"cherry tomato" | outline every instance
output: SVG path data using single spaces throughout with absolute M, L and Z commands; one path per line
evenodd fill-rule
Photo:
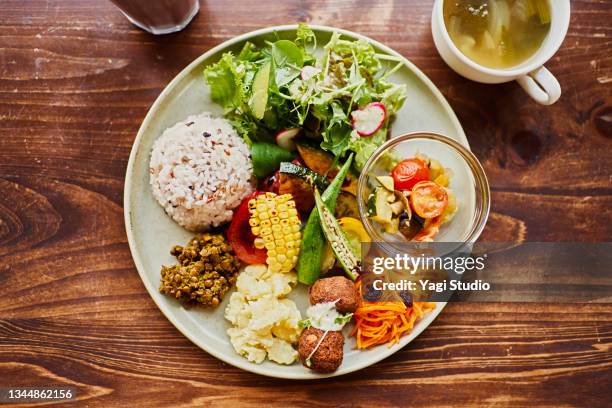
M 438 216 L 430 220 L 429 221 L 426 226 L 413 237 L 413 241 L 422 242 L 432 242 L 434 237 L 439 231 L 442 217 Z
M 448 204 L 448 195 L 444 188 L 431 181 L 421 181 L 413 186 L 410 196 L 410 203 L 416 214 L 423 218 L 428 219 L 434 218 L 440 216 Z
M 234 213 L 234 215 L 227 231 L 227 238 L 237 257 L 242 261 L 248 264 L 265 264 L 267 257 L 267 250 L 255 248 L 254 243 L 255 236 L 252 234 L 249 222 L 250 214 L 248 208 L 248 201 L 264 192 L 257 191 L 244 199 Z
M 395 166 L 391 173 L 394 180 L 394 187 L 398 190 L 410 190 L 417 183 L 421 181 L 429 180 L 429 170 L 426 163 L 422 160 L 417 158 L 410 158 L 402 161 Z
M 264 191 L 268 192 L 272 192 L 277 194 L 279 193 L 280 177 L 280 173 L 281 172 L 277 171 L 260 182 L 259 188 Z

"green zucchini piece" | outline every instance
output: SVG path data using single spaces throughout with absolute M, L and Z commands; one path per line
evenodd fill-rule
M 377 187 L 368 200 L 368 214 L 372 220 L 381 223 L 386 224 L 390 223 L 393 216 L 392 208 L 389 202 L 390 197 L 394 197 L 394 193 L 389 191 L 383 187 Z
M 375 178 L 380 184 L 380 185 L 389 191 L 393 192 L 394 190 L 394 181 L 392 177 L 390 176 L 379 176 Z
M 330 179 L 333 178 L 338 170 L 334 164 L 334 156 L 329 153 L 322 150 L 318 147 L 312 146 L 303 142 L 297 143 L 297 149 L 300 156 L 304 162 L 305 166 L 311 170 L 321 175 L 326 176 Z M 356 195 L 359 175 L 350 171 L 347 175 L 346 179 L 341 188 L 344 191 Z
M 288 174 L 299 177 L 304 180 L 308 182 L 312 185 L 321 190 L 325 190 L 330 184 L 327 178 L 305 167 L 289 162 L 282 162 L 279 169 L 280 173 Z
M 317 210 L 320 215 L 320 223 L 326 239 L 330 244 L 335 255 L 340 264 L 346 273 L 352 280 L 356 280 L 359 276 L 361 271 L 361 262 L 346 238 L 338 222 L 328 207 L 324 203 L 318 190 L 315 190 L 315 201 Z
M 321 224 L 318 210 L 315 207 L 311 212 L 303 231 L 301 247 L 297 267 L 298 281 L 304 284 L 310 285 L 316 281 L 320 275 L 325 239 Z M 351 166 L 353 159 L 353 154 L 351 154 L 336 176 L 322 194 L 322 199 L 331 211 L 335 210 L 336 202 L 345 178 Z

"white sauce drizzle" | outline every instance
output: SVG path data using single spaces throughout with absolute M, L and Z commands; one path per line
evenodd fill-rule
M 308 363 L 312 356 L 313 356 L 320 346 L 325 337 L 329 331 L 327 329 L 320 338 L 314 349 L 313 349 L 309 355 L 306 359 L 306 363 L 310 368 L 310 364 L 308 364 Z
M 342 319 L 344 316 L 337 311 L 335 305 L 341 299 L 339 298 L 330 302 L 324 302 L 313 305 L 307 309 L 306 314 L 310 322 L 311 326 L 324 331 L 323 335 L 319 339 L 316 345 L 306 359 L 305 358 L 306 365 L 310 367 L 309 361 L 319 348 L 329 331 L 340 331 L 348 321 L 345 321 L 341 323 L 336 322 L 337 319 Z
M 342 319 L 344 316 L 337 311 L 335 305 L 340 299 L 334 300 L 336 301 L 319 303 L 311 306 L 307 309 L 306 314 L 312 326 L 318 329 L 326 331 L 340 331 L 346 323 L 337 323 L 336 319 Z

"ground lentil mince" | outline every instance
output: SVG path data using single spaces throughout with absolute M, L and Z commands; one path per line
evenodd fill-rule
M 227 291 L 235 284 L 239 270 L 240 263 L 234 254 L 231 247 L 222 234 L 214 233 L 204 233 L 193 237 L 185 247 L 177 245 L 172 248 L 171 254 L 176 257 L 179 263 L 170 267 L 163 266 L 161 270 L 161 281 L 160 292 L 173 297 L 188 305 L 210 306 L 214 307 L 219 305 Z

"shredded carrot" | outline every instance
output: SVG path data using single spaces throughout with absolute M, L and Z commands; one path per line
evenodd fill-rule
M 360 305 L 353 315 L 355 323 L 350 335 L 355 337 L 358 350 L 372 347 L 376 345 L 388 343 L 389 347 L 399 342 L 400 338 L 406 334 L 411 332 L 417 319 L 418 319 L 435 308 L 435 303 L 429 302 L 413 302 L 412 307 L 408 307 L 402 302 L 368 302 L 362 300 Z M 360 279 L 355 284 L 357 290 L 361 296 L 362 291 Z

